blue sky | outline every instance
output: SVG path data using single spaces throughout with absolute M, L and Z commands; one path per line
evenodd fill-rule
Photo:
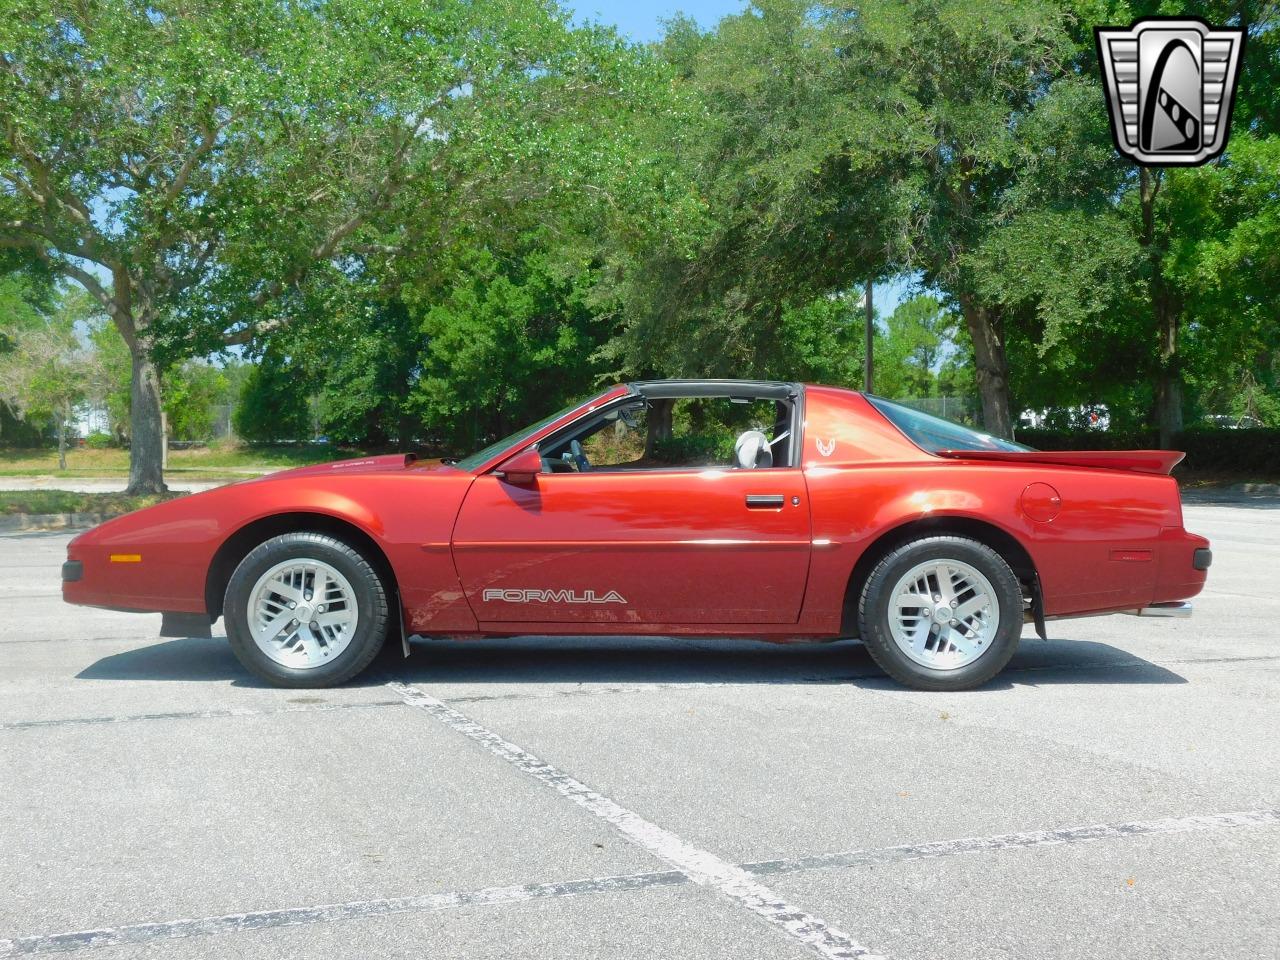
M 741 0 L 635 0 L 609 3 L 604 0 L 578 0 L 564 4 L 581 20 L 591 20 L 616 26 L 621 33 L 638 42 L 648 42 L 658 39 L 662 33 L 661 21 L 668 19 L 679 12 L 695 19 L 705 30 L 711 28 L 722 18 L 742 11 L 747 4 Z

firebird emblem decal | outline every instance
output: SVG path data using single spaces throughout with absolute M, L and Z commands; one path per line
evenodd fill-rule
M 826 441 L 817 437 L 816 442 L 818 452 L 825 457 L 831 456 L 835 449 L 836 443 L 835 437 Z
M 549 590 L 539 589 L 493 589 L 484 589 L 483 596 L 484 602 L 499 601 L 514 603 L 558 603 L 581 604 L 604 604 L 613 603 L 626 604 L 626 600 L 615 591 L 611 590 L 601 595 L 591 590 L 578 592 L 568 589 Z

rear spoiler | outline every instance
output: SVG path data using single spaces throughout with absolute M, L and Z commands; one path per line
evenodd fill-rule
M 948 449 L 937 451 L 938 456 L 957 459 L 995 461 L 1022 464 L 1048 464 L 1092 468 L 1101 468 L 1162 475 L 1168 475 L 1185 456 L 1184 452 L 1165 450 L 1128 450 L 1116 451 L 1094 450 L 1072 451 L 1054 451 L 954 450 Z

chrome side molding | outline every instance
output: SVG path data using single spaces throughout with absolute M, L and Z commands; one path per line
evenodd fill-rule
M 1176 618 L 1188 618 L 1192 616 L 1194 606 L 1188 601 L 1173 602 L 1152 604 L 1146 607 L 1122 611 L 1126 614 L 1138 616 Z

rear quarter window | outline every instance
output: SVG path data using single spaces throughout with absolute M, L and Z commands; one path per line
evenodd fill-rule
M 865 395 L 870 404 L 915 444 L 930 453 L 936 454 L 944 450 L 1003 451 L 1027 451 L 1033 448 L 986 434 L 957 423 L 879 397 Z

